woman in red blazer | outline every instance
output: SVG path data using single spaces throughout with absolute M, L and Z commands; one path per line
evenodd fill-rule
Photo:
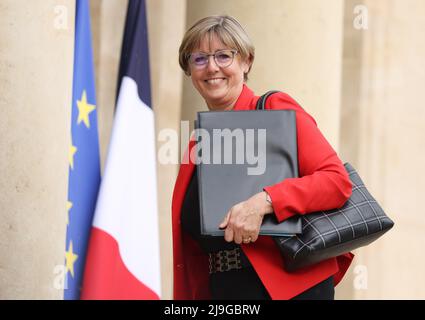
M 258 236 L 260 225 L 265 214 L 274 214 L 280 223 L 296 214 L 302 214 L 341 207 L 351 195 L 351 183 L 340 159 L 318 129 L 315 120 L 300 107 L 291 97 L 284 93 L 276 93 L 267 100 L 266 109 L 290 109 L 296 111 L 297 138 L 298 148 L 299 178 L 291 178 L 270 186 L 265 186 L 263 191 L 230 208 L 220 227 L 225 230 L 225 237 L 204 237 L 200 235 L 198 190 L 195 164 L 191 161 L 183 161 L 176 181 L 172 203 L 174 274 L 174 299 L 334 299 L 334 286 L 341 281 L 353 258 L 351 253 L 324 261 L 290 274 L 283 269 L 284 262 L 272 238 L 268 236 Z M 254 59 L 254 48 L 242 27 L 234 18 L 227 16 L 211 16 L 200 20 L 186 32 L 179 51 L 179 63 L 205 101 L 209 110 L 254 110 L 258 99 L 245 83 Z M 184 157 L 188 160 L 191 150 L 195 143 L 191 141 Z

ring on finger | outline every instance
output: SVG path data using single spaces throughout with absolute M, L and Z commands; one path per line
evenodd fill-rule
M 243 238 L 243 242 L 246 243 L 250 243 L 252 239 L 250 236 L 247 238 Z

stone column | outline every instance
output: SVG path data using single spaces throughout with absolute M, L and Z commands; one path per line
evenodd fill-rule
M 425 299 L 424 276 L 425 261 L 422 245 L 424 241 L 423 232 L 425 225 L 421 201 L 425 190 L 425 175 L 421 169 L 425 160 L 425 135 L 424 131 L 425 115 L 422 96 L 425 89 L 424 57 L 425 53 L 425 39 L 419 31 L 425 29 L 425 3 L 420 0 L 403 1 L 399 0 L 366 0 L 361 14 L 368 15 L 368 28 L 348 31 L 354 36 L 356 43 L 351 46 L 353 51 L 344 55 L 344 77 L 347 81 L 343 91 L 343 108 L 341 145 L 344 153 L 357 168 L 365 183 L 387 213 L 395 222 L 395 228 L 381 239 L 367 247 L 357 250 L 356 264 L 358 268 L 354 281 L 354 297 L 361 299 Z M 347 1 L 353 5 L 355 1 Z
M 64 264 L 68 167 L 68 156 L 70 141 L 70 124 L 72 89 L 75 1 L 71 0 L 3 0 L 0 4 L 0 145 L 0 171 L 2 175 L 0 182 L 0 243 L 0 299 L 61 299 L 63 295 L 60 277 L 61 271 L 59 266 Z

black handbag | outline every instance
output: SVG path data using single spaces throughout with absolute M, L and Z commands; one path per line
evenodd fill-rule
M 385 213 L 381 207 L 368 191 L 360 177 L 354 168 L 349 163 L 345 163 L 345 167 L 353 184 L 352 195 L 348 200 L 341 208 L 337 209 L 306 214 L 302 218 L 303 229 L 302 234 L 291 237 L 273 237 L 279 248 L 284 260 L 284 268 L 289 272 L 294 271 L 299 269 L 348 252 L 367 245 L 376 240 L 393 227 L 394 223 Z
M 368 191 L 356 170 L 347 162 L 344 166 L 353 185 L 352 190 L 352 195 L 342 207 L 338 209 L 323 211 L 302 215 L 302 233 L 289 237 L 273 237 L 283 257 L 285 270 L 292 272 L 330 258 L 338 256 L 369 244 L 376 240 L 393 227 L 394 223 L 385 213 L 381 207 Z M 269 92 L 260 98 L 257 108 L 264 109 L 265 99 L 274 92 Z

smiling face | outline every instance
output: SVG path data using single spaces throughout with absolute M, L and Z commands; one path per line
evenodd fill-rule
M 216 63 L 213 56 L 209 57 L 208 63 L 204 68 L 199 68 L 193 65 L 189 65 L 191 79 L 194 86 L 205 100 L 209 110 L 228 110 L 232 109 L 238 98 L 242 90 L 244 81 L 244 73 L 248 73 L 250 65 L 248 61 L 241 61 L 240 55 L 236 54 L 231 65 L 224 68 L 219 67 Z M 198 48 L 191 53 L 196 53 L 200 52 L 209 54 L 213 54 L 220 50 L 232 50 L 235 48 L 230 48 L 223 44 L 221 40 L 215 35 L 207 36 L 202 39 Z

